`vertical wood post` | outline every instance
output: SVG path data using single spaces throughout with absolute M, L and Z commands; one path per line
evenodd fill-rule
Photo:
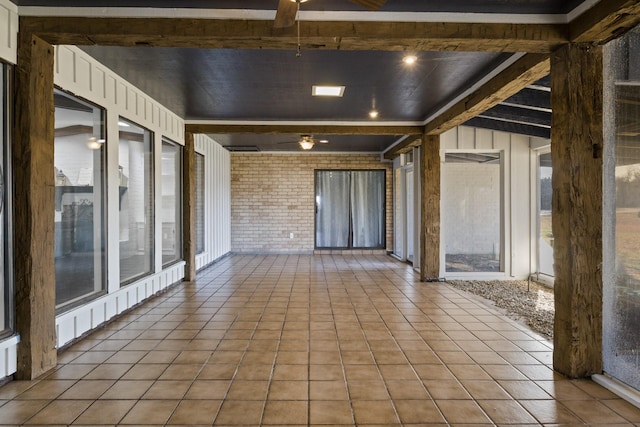
M 20 33 L 16 78 L 16 96 L 13 159 L 13 171 L 15 183 L 14 200 L 14 265 L 16 296 L 16 329 L 20 336 L 17 352 L 17 367 L 16 378 L 21 379 L 34 379 L 54 367 L 57 362 L 55 318 L 54 218 L 54 100 L 53 96 L 54 74 L 54 50 L 51 45 L 30 34 Z
M 185 143 L 183 159 L 183 252 L 186 263 L 184 280 L 189 281 L 195 280 L 196 276 L 196 270 L 195 259 L 196 251 L 195 220 L 195 155 L 194 134 L 190 132 L 185 132 Z
M 423 135 L 423 142 L 421 148 L 421 166 L 420 170 L 421 188 L 421 226 L 420 239 L 421 251 L 420 268 L 422 281 L 438 279 L 440 271 L 440 198 L 441 193 L 440 184 L 441 177 L 440 152 L 440 135 Z
M 602 216 L 603 116 L 603 71 L 602 48 L 587 44 L 568 44 L 554 53 L 551 60 L 551 101 L 553 112 L 553 123 L 551 135 L 551 149 L 553 168 L 553 194 L 552 215 L 554 239 L 555 288 L 554 369 L 572 378 L 585 377 L 602 371 Z

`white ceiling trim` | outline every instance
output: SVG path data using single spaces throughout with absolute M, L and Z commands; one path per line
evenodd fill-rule
M 551 129 L 551 126 L 542 124 L 523 121 L 513 119 L 496 117 L 481 114 L 474 117 L 475 118 L 482 118 L 495 121 L 512 123 L 517 124 L 535 127 L 543 128 L 547 129 Z
M 486 75 L 480 80 L 462 92 L 445 105 L 438 110 L 421 123 L 421 125 L 425 125 L 436 118 L 464 98 L 474 92 L 491 79 L 525 55 L 525 53 L 515 53 L 509 58 Z M 402 141 L 400 140 L 388 147 L 384 152 L 385 154 L 391 150 Z
M 388 22 L 445 22 L 468 23 L 503 23 L 526 24 L 562 24 L 568 22 L 568 14 L 508 14 L 474 13 L 434 12 L 389 12 L 349 11 L 300 11 L 300 21 Z M 209 19 L 273 20 L 275 16 L 275 10 L 236 9 L 202 9 L 180 8 L 145 8 L 111 7 L 59 7 L 21 6 L 18 11 L 20 16 L 49 16 L 121 18 L 174 18 Z
M 569 13 L 567 14 L 568 22 L 572 21 L 580 15 L 596 5 L 596 4 L 600 3 L 601 0 L 586 0 Z
M 425 123 L 417 121 L 364 121 L 254 121 L 232 120 L 186 120 L 184 125 L 234 125 L 257 126 L 263 125 L 272 126 L 334 126 L 338 127 L 343 126 L 377 126 L 381 127 L 396 126 L 421 126 Z
M 422 125 L 425 125 L 449 109 L 458 102 L 474 92 L 486 83 L 525 55 L 525 53 L 515 53 L 505 61 L 495 68 L 481 79 L 454 98 L 452 100 L 422 122 Z

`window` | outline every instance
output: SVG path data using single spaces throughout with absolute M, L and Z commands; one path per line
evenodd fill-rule
M 640 101 L 640 29 L 636 29 L 607 47 L 611 62 L 605 65 L 607 69 L 604 75 L 612 79 L 606 83 L 606 94 L 611 96 L 609 108 L 605 108 L 605 120 L 609 126 L 605 127 L 605 150 L 611 146 L 616 147 L 607 153 L 604 161 L 603 256 L 603 362 L 606 373 L 635 388 L 640 390 L 640 335 L 637 328 L 640 322 Z
M 470 153 L 454 152 L 445 154 L 445 164 L 443 170 L 443 220 L 445 240 L 445 272 L 503 272 L 502 259 L 502 166 L 500 153 Z
M 545 153 L 538 156 L 538 273 L 553 277 L 554 275 L 554 267 L 553 248 L 554 240 L 552 230 L 552 174 L 551 153 Z
M 0 155 L 0 337 L 11 334 L 13 327 L 13 281 L 11 276 L 10 247 L 11 242 L 8 236 L 11 229 L 9 212 L 11 212 L 10 197 L 11 186 L 9 162 L 7 161 L 10 157 L 10 111 L 10 70 L 9 66 L 0 62 L 0 140 L 1 144 Z
M 316 248 L 384 248 L 385 242 L 385 170 L 376 170 L 374 171 L 316 171 Z
M 195 163 L 194 167 L 195 171 L 195 223 L 196 253 L 199 254 L 205 252 L 205 158 L 203 155 L 196 153 L 195 158 Z
M 162 146 L 162 209 L 161 213 L 162 229 L 162 260 L 163 266 L 176 262 L 182 258 L 182 147 L 176 143 L 163 139 Z
M 55 209 L 54 216 L 56 304 L 58 309 L 70 307 L 87 298 L 98 295 L 105 290 L 106 252 L 105 248 L 106 186 L 106 151 L 104 135 L 104 110 L 59 90 L 54 90 L 55 116 L 54 164 L 55 182 Z
M 153 152 L 153 136 L 150 131 L 123 119 L 119 120 L 119 158 L 121 203 L 120 210 L 120 281 L 123 286 L 141 277 L 152 273 L 154 269 L 154 221 Z

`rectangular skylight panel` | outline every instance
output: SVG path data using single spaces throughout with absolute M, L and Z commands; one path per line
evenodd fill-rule
M 345 86 L 325 86 L 313 85 L 312 88 L 312 95 L 315 96 L 340 97 L 344 95 Z

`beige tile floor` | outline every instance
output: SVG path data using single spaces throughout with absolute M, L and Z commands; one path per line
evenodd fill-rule
M 78 425 L 357 426 L 514 426 L 640 425 L 640 411 L 589 380 L 568 380 L 551 371 L 551 344 L 522 325 L 511 321 L 483 301 L 443 284 L 421 283 L 409 267 L 386 256 L 232 256 L 201 272 L 195 283 L 180 284 L 60 353 L 58 369 L 39 381 L 14 381 L 0 388 L 0 425 Z

